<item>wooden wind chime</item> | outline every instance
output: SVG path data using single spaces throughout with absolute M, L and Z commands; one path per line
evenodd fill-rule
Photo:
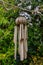
M 16 23 L 14 31 L 14 37 L 15 49 L 15 53 L 14 56 L 16 61 L 17 49 L 17 42 L 18 44 L 18 53 L 20 57 L 21 62 L 22 61 L 27 58 L 27 53 L 28 49 L 27 44 L 27 22 L 25 17 L 18 17 L 15 22 Z M 18 38 L 18 42 L 17 40 Z

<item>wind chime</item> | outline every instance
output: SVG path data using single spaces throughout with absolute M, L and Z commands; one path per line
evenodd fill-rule
M 15 53 L 14 56 L 16 61 L 17 49 L 17 43 L 18 45 L 18 53 L 20 57 L 21 62 L 22 61 L 27 58 L 27 53 L 28 49 L 27 44 L 27 22 L 25 17 L 18 17 L 15 22 L 16 23 L 14 31 L 14 37 L 15 49 Z

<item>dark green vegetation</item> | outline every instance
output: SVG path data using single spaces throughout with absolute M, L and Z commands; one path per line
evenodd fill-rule
M 14 59 L 14 44 L 13 40 L 14 32 L 15 20 L 19 15 L 19 9 L 15 9 L 14 11 L 14 9 L 7 11 L 5 10 L 1 4 L 0 5 L 0 65 L 15 65 L 16 63 Z M 43 16 L 39 15 L 40 19 L 41 20 L 37 22 L 35 17 L 34 14 L 30 16 L 32 16 L 32 25 L 29 25 L 28 30 L 28 56 L 27 60 L 25 60 L 22 62 L 19 62 L 19 64 L 16 65 L 22 65 L 22 64 L 20 63 L 24 63 L 23 64 L 24 65 L 27 65 L 28 62 L 28 65 L 39 65 L 43 65 Z M 40 2 L 40 4 L 37 2 L 33 2 L 32 7 L 33 5 L 33 9 L 35 4 L 35 6 L 38 5 L 42 5 L 42 2 Z M 13 6 L 16 2 L 14 4 L 14 0 L 10 1 L 12 0 L 9 0 L 9 3 L 11 3 Z M 8 0 L 4 0 L 7 1 L 8 1 Z M 39 23 L 40 21 L 40 25 Z

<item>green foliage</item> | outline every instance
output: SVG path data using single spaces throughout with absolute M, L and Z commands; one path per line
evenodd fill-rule
M 19 15 L 19 9 L 17 9 L 13 10 L 13 9 L 8 11 L 4 11 L 6 10 L 2 8 L 4 7 L 0 6 L 0 65 L 15 65 L 16 63 L 15 59 L 14 58 L 14 44 L 13 40 L 14 32 L 15 20 Z M 43 65 L 43 25 L 42 27 L 43 20 L 43 16 L 39 16 L 41 17 L 40 23 L 42 24 L 38 25 L 36 24 L 39 24 L 39 20 L 38 23 L 36 21 L 34 17 L 34 15 L 32 15 L 33 17 L 31 18 L 33 18 L 32 22 L 32 26 L 30 25 L 29 24 L 28 31 L 28 58 L 22 62 L 18 62 L 20 63 L 18 64 L 21 65 L 21 63 L 23 63 L 23 65 L 28 65 L 26 64 L 33 65 Z M 11 5 L 12 4 L 16 4 L 16 2 L 14 3 L 14 0 L 12 1 L 10 0 L 4 0 L 7 2 L 8 1 L 10 3 L 11 1 Z M 35 6 L 39 4 L 36 2 L 36 5 L 34 1 L 32 5 L 34 8 L 34 4 Z
M 1 60 L 0 64 L 3 65 L 14 65 L 15 64 L 14 55 L 14 46 L 13 39 L 14 33 L 15 19 L 18 15 L 18 9 L 15 10 L 5 11 L 1 6 L 0 11 L 0 62 Z

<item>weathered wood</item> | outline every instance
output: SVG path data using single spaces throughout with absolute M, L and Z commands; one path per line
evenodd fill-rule
M 14 38 L 15 48 L 15 53 L 14 56 L 16 60 L 17 48 L 17 26 L 15 26 L 14 34 Z
M 24 36 L 24 52 L 25 56 L 24 56 L 26 60 L 27 56 L 28 47 L 27 44 L 27 26 L 25 24 L 25 26 L 24 33 L 25 31 Z
M 19 46 L 18 46 L 18 52 L 20 56 L 20 59 L 22 61 L 27 58 L 27 51 L 28 51 L 28 47 L 27 47 L 27 25 L 26 25 L 27 21 L 26 21 L 25 17 L 19 17 L 16 19 L 15 36 L 14 39 L 16 40 L 14 42 L 15 42 L 15 56 L 16 56 L 16 51 L 17 50 L 16 47 L 17 47 L 17 44 L 16 43 L 17 43 L 17 39 L 16 38 L 17 38 L 17 32 L 18 32 L 18 44 Z M 15 57 L 15 59 L 17 58 Z M 17 31 L 18 30 L 18 31 Z M 16 38 L 15 38 L 16 37 Z

